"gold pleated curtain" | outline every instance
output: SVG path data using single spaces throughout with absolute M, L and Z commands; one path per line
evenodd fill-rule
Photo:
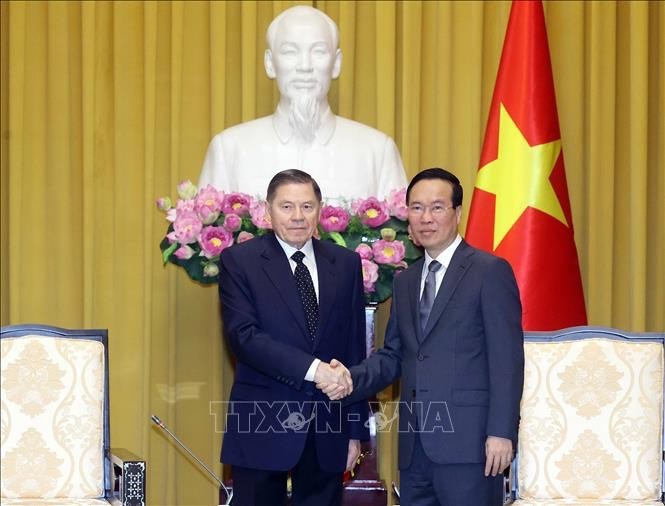
M 218 473 L 222 422 L 218 402 L 227 398 L 233 367 L 222 341 L 216 288 L 194 284 L 176 266 L 162 266 L 158 245 L 167 227 L 163 215 L 155 210 L 154 198 L 175 194 L 175 185 L 186 177 L 196 182 L 209 139 L 222 128 L 272 112 L 279 95 L 263 71 L 264 32 L 270 20 L 292 2 L 35 2 L 3 1 L 1 7 L 1 196 L 1 324 L 37 322 L 67 327 L 108 327 L 110 336 L 112 444 L 141 453 L 149 462 L 149 504 L 216 504 L 216 485 L 149 423 L 149 414 L 156 413 Z M 571 203 L 590 323 L 634 330 L 663 330 L 665 323 L 665 5 L 660 2 L 544 2 Z M 342 75 L 329 94 L 334 111 L 387 132 L 397 140 L 409 176 L 428 166 L 445 166 L 458 174 L 470 198 L 509 12 L 509 2 L 319 2 L 312 2 L 339 23 L 344 57 Z M 381 476 L 389 482 L 396 477 L 396 450 L 393 437 L 382 437 Z

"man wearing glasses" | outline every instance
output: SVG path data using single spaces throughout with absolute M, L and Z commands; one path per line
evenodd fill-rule
M 359 365 L 351 368 L 354 389 L 347 402 L 371 396 L 402 376 L 399 430 L 399 456 L 401 504 L 408 506 L 437 505 L 502 505 L 502 472 L 510 464 L 516 444 L 524 369 L 523 339 L 519 291 L 510 265 L 504 260 L 470 246 L 458 234 L 463 194 L 458 178 L 446 170 L 434 168 L 422 171 L 413 178 L 407 189 L 408 219 L 412 238 L 425 249 L 425 256 L 395 278 L 391 311 L 384 346 Z M 333 385 L 320 387 L 332 398 L 340 398 L 345 392 Z

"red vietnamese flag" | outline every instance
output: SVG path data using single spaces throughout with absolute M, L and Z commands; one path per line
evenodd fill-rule
M 567 187 L 550 59 L 542 3 L 538 1 L 513 1 L 497 77 L 467 225 L 466 238 L 470 244 L 507 259 L 513 267 L 520 290 L 523 308 L 523 325 L 525 330 L 550 330 L 586 324 L 586 313 Z

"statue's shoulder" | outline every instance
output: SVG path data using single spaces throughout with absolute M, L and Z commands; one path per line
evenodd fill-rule
M 256 138 L 262 138 L 273 133 L 272 119 L 272 115 L 270 115 L 234 125 L 223 130 L 214 137 L 214 141 L 225 144 L 229 143 L 234 144 L 245 142 L 256 142 Z
M 377 129 L 363 123 L 360 123 L 351 119 L 340 116 L 335 116 L 337 123 L 337 128 L 348 131 L 349 133 L 365 135 L 381 140 L 385 140 L 388 135 Z
M 365 124 L 340 116 L 336 116 L 336 130 L 341 134 L 347 135 L 355 137 L 360 137 L 371 142 L 372 141 L 381 143 L 385 143 L 389 136 L 383 132 Z

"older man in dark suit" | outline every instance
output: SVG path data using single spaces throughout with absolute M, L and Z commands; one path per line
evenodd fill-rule
M 470 246 L 458 234 L 463 194 L 459 179 L 448 171 L 436 168 L 422 171 L 413 178 L 407 190 L 408 218 L 412 236 L 425 250 L 425 257 L 395 278 L 391 314 L 383 347 L 360 365 L 351 368 L 354 386 L 350 401 L 364 398 L 386 387 L 401 375 L 399 459 L 402 505 L 482 506 L 502 504 L 502 472 L 510 463 L 516 443 L 524 372 L 523 338 L 519 292 L 511 267 L 506 261 Z M 322 389 L 335 399 L 344 394 L 339 387 L 321 385 Z
M 318 224 L 321 205 L 321 191 L 310 175 L 298 170 L 285 170 L 273 177 L 266 192 L 273 232 L 227 249 L 221 255 L 220 292 L 225 333 L 237 362 L 221 456 L 222 462 L 231 464 L 234 483 L 234 505 L 285 505 L 287 497 L 287 472 L 291 471 L 293 489 L 292 504 L 317 506 L 341 504 L 342 473 L 351 467 L 359 455 L 360 439 L 367 439 L 367 405 L 363 402 L 342 408 L 339 402 L 332 402 L 315 387 L 315 381 L 340 384 L 340 391 L 350 392 L 350 378 L 345 367 L 330 368 L 329 362 L 334 358 L 344 364 L 358 364 L 364 357 L 364 301 L 360 258 L 357 254 L 339 246 L 311 238 Z

